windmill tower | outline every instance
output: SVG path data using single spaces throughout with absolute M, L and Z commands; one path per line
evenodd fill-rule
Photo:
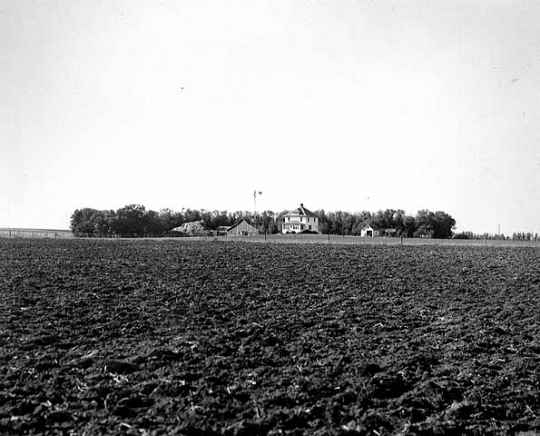
M 256 228 L 258 228 L 257 223 L 257 214 L 256 210 L 257 195 L 262 195 L 262 191 L 260 191 L 254 190 L 254 224 Z

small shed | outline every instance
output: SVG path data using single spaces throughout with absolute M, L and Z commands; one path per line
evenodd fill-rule
M 217 237 L 218 236 L 227 236 L 229 228 L 231 227 L 227 226 L 218 226 L 216 230 Z
M 378 227 L 369 225 L 365 225 L 361 230 L 361 237 L 377 237 L 381 235 L 381 231 Z
M 398 232 L 396 228 L 388 228 L 384 229 L 384 236 L 389 237 L 396 237 L 398 234 Z
M 227 232 L 227 236 L 251 235 L 256 235 L 259 233 L 257 229 L 249 223 L 246 219 L 242 218 L 236 223 L 232 226 L 228 228 Z
M 397 237 L 397 229 L 393 228 L 380 228 L 374 225 L 365 225 L 361 230 L 361 237 Z

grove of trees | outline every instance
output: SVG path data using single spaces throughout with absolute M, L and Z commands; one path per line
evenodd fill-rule
M 171 230 L 186 222 L 202 221 L 208 230 L 215 230 L 221 226 L 231 226 L 244 217 L 263 232 L 271 233 L 280 233 L 282 218 L 286 211 L 275 213 L 271 211 L 264 211 L 254 216 L 253 212 L 241 211 L 236 212 L 183 209 L 179 212 L 164 208 L 158 212 L 146 209 L 143 205 L 131 204 L 116 210 L 101 210 L 86 208 L 75 210 L 71 218 L 71 229 L 76 236 L 93 237 L 158 237 L 171 235 Z M 326 213 L 323 209 L 315 212 L 319 219 L 319 231 L 324 234 L 345 235 L 360 235 L 363 227 L 367 225 L 383 229 L 394 229 L 393 235 L 400 237 L 415 237 L 448 238 L 452 237 L 456 222 L 450 215 L 442 211 L 432 212 L 428 210 L 419 210 L 415 216 L 408 215 L 402 210 L 386 209 L 374 213 L 367 211 L 352 213 L 339 211 Z
M 456 239 L 466 239 L 499 240 L 529 241 L 540 241 L 540 236 L 538 233 L 526 232 L 514 232 L 511 237 L 503 234 L 491 234 L 489 233 L 477 234 L 470 231 L 466 231 L 455 234 L 453 237 Z
M 341 212 L 329 212 L 327 215 L 323 210 L 315 212 L 319 216 L 320 229 L 323 233 L 349 235 L 354 235 L 359 236 L 363 227 L 367 225 L 381 229 L 395 229 L 395 236 L 402 237 L 422 237 L 439 238 L 443 239 L 452 237 L 452 232 L 455 227 L 456 221 L 448 214 L 442 211 L 432 212 L 428 210 L 421 210 L 417 212 L 416 216 L 408 215 L 402 210 L 387 209 L 374 212 L 364 211 L 357 213 Z

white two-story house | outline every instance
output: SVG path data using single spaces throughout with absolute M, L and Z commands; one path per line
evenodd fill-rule
M 289 212 L 283 216 L 282 233 L 295 233 L 310 232 L 319 233 L 319 217 L 307 209 L 301 203 L 300 207 Z

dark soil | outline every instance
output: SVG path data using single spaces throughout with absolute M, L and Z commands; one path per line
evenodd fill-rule
M 539 249 L 296 245 L 172 241 L 0 240 L 0 434 L 248 435 L 357 435 L 540 434 L 540 253 Z

